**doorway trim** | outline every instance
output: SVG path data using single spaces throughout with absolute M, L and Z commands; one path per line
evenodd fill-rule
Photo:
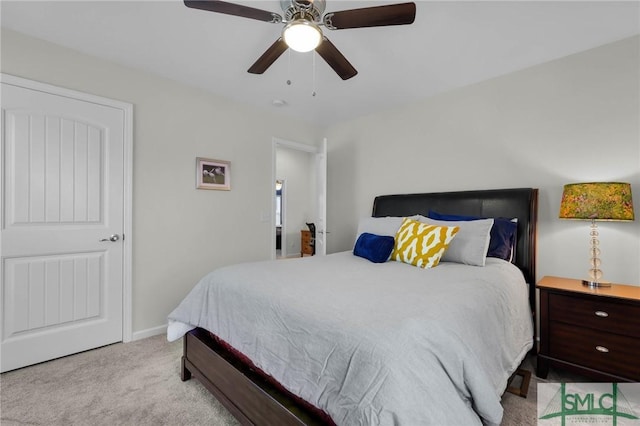
M 123 342 L 129 342 L 133 339 L 132 320 L 132 210 L 133 142 L 133 105 L 129 103 L 86 93 L 3 73 L 0 73 L 0 81 L 3 83 L 38 91 L 71 98 L 106 106 L 122 110 L 124 119 L 123 147 L 124 151 L 123 166 L 123 215 L 123 269 L 122 334 Z M 3 181 L 0 173 L 0 185 L 4 185 Z
M 271 206 L 270 221 L 271 229 L 270 236 L 271 234 L 270 244 L 271 248 L 270 251 L 272 260 L 276 260 L 276 240 L 275 217 L 276 202 L 275 191 L 273 190 L 273 186 L 278 178 L 276 177 L 277 170 L 276 170 L 277 148 L 284 148 L 296 150 L 311 154 L 318 154 L 318 148 L 313 145 L 309 145 L 298 142 L 291 141 L 273 137 L 272 140 L 272 178 L 270 187 L 272 188 L 271 193 Z

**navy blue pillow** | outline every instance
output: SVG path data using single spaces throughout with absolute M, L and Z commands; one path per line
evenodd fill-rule
M 394 245 L 394 237 L 388 236 L 383 236 L 367 233 L 365 232 L 360 235 L 357 240 L 354 249 L 353 254 L 357 256 L 365 258 L 374 263 L 383 263 L 388 260 L 392 252 Z
M 490 232 L 490 242 L 487 254 L 487 257 L 494 257 L 509 261 L 511 261 L 512 249 L 515 249 L 517 234 L 517 222 L 513 222 L 507 218 L 494 218 L 494 223 Z M 469 221 L 474 220 L 487 219 L 483 217 L 441 214 L 434 211 L 430 210 L 427 216 L 432 219 L 450 221 Z

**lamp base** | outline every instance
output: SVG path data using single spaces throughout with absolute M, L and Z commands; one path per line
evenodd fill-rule
M 605 282 L 599 281 L 587 280 L 583 279 L 582 281 L 582 285 L 594 288 L 601 287 L 611 287 L 611 282 Z

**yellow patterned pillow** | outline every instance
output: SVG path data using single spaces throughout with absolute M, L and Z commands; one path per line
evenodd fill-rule
M 453 238 L 459 230 L 459 226 L 448 226 L 430 225 L 407 218 L 405 218 L 396 234 L 394 249 L 391 256 L 392 260 L 408 263 L 421 268 L 431 268 L 437 266 L 442 256 L 448 247 Z

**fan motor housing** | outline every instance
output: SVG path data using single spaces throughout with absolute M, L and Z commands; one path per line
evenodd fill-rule
M 281 7 L 283 11 L 285 21 L 291 21 L 303 17 L 319 23 L 326 6 L 325 0 L 280 0 Z

